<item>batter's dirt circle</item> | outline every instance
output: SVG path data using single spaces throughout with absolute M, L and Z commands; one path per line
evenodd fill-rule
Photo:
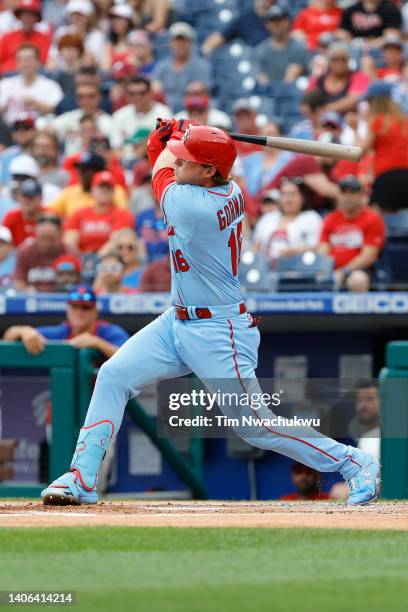
M 88 526 L 136 526 L 211 527 L 315 528 L 326 528 L 396 530 L 408 530 L 408 502 L 380 502 L 368 506 L 352 507 L 330 502 L 225 502 L 167 501 L 153 502 L 149 501 L 105 502 L 89 506 L 44 506 L 38 502 L 0 502 L 0 527 L 25 527 Z

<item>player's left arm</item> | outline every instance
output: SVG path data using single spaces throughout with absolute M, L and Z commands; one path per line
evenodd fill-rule
M 155 163 L 152 170 L 152 180 L 158 172 L 163 169 L 168 168 L 174 171 L 176 158 L 172 152 L 166 147 L 160 154 Z

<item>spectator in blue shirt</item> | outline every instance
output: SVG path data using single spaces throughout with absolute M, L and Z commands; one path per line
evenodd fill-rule
M 110 358 L 129 337 L 128 333 L 121 327 L 102 320 L 98 320 L 98 312 L 95 294 L 90 286 L 84 284 L 76 286 L 68 295 L 67 306 L 67 320 L 58 325 L 34 327 L 28 326 L 13 326 L 6 330 L 3 340 L 21 340 L 29 353 L 36 355 L 44 350 L 47 340 L 55 340 L 66 341 L 76 348 L 91 348 L 99 350 L 106 358 Z
M 276 4 L 275 0 L 253 0 L 253 6 L 239 14 L 233 19 L 225 25 L 225 27 L 220 31 L 213 32 L 204 42 L 202 47 L 202 51 L 205 56 L 209 56 L 216 49 L 228 42 L 234 39 L 238 39 L 250 46 L 254 47 L 263 41 L 269 34 L 265 25 L 264 16 L 272 5 Z
M 168 254 L 169 250 L 168 246 L 167 227 L 163 219 L 163 216 L 159 205 L 155 200 L 155 207 L 142 211 L 136 218 L 135 230 L 137 234 L 143 241 L 145 245 L 148 263 L 154 261 Z
M 195 38 L 195 31 L 189 24 L 182 22 L 176 22 L 169 29 L 171 56 L 163 59 L 158 62 L 153 74 L 153 83 L 155 91 L 163 91 L 166 99 L 166 103 L 172 110 L 175 113 L 182 111 L 184 107 L 183 99 L 184 93 L 189 83 L 197 80 L 197 78 L 207 86 L 211 88 L 211 80 L 210 67 L 207 60 L 194 54 L 193 51 L 193 41 Z

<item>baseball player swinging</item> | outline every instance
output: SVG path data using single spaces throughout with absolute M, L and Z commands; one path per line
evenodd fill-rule
M 127 341 L 100 369 L 84 425 L 81 429 L 69 471 L 48 486 L 41 494 L 44 504 L 94 504 L 98 499 L 96 487 L 98 471 L 113 436 L 119 431 L 127 401 L 138 394 L 143 387 L 159 380 L 177 377 L 193 372 L 201 379 L 227 379 L 243 386 L 248 379 L 256 386 L 255 372 L 260 335 L 255 321 L 247 312 L 237 275 L 240 255 L 244 214 L 244 200 L 238 185 L 227 178 L 236 157 L 236 149 L 229 135 L 218 129 L 174 120 L 160 122 L 159 127 L 149 135 L 147 151 L 152 169 L 152 187 L 161 206 L 168 229 L 171 262 L 173 306 Z M 266 427 L 258 437 L 251 435 L 246 441 L 256 446 L 281 453 L 320 472 L 340 472 L 350 488 L 349 505 L 368 504 L 376 499 L 379 464 L 374 457 L 310 430 L 310 435 L 298 437 L 283 429 Z

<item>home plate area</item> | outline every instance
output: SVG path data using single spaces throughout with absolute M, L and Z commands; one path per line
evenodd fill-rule
M 96 505 L 66 506 L 43 506 L 40 502 L 24 501 L 12 501 L 0 503 L 0 527 L 22 527 L 91 526 L 107 525 L 114 526 L 130 526 L 211 527 L 307 528 L 380 529 L 408 530 L 408 502 L 378 502 L 369 506 L 351 507 L 331 502 L 284 502 L 192 501 L 163 501 L 101 502 Z

